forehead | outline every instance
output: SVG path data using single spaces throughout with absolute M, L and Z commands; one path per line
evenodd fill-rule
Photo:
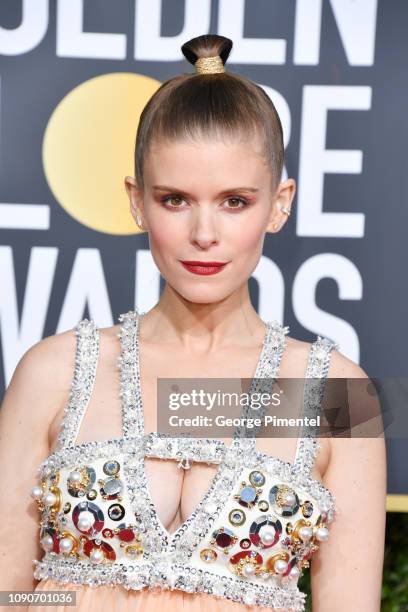
M 172 185 L 186 188 L 187 185 L 210 183 L 216 187 L 226 184 L 231 187 L 236 184 L 262 184 L 270 180 L 270 168 L 265 156 L 263 144 L 255 137 L 249 141 L 242 137 L 231 139 L 224 138 L 195 140 L 182 140 L 162 141 L 151 144 L 144 165 L 144 181 L 146 185 L 158 183 Z

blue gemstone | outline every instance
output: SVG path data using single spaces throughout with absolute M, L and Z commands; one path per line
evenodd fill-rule
M 245 487 L 244 487 L 240 494 L 240 498 L 242 502 L 243 501 L 247 503 L 251 503 L 255 501 L 257 494 L 256 490 L 252 487 L 251 486 L 247 486 Z

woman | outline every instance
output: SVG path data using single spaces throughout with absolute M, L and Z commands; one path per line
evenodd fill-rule
M 124 179 L 136 225 L 148 233 L 152 255 L 167 284 L 158 302 L 148 313 L 129 312 L 119 317 L 120 324 L 101 330 L 85 319 L 72 330 L 46 338 L 27 351 L 17 366 L 1 409 L 3 491 L 10 492 L 0 509 L 2 590 L 35 589 L 36 593 L 76 590 L 76 605 L 82 609 L 155 610 L 167 606 L 189 610 L 245 610 L 249 604 L 259 610 L 304 610 L 304 596 L 296 582 L 311 558 L 313 612 L 352 610 L 370 612 L 379 611 L 385 516 L 385 449 L 383 439 L 323 438 L 320 442 L 293 437 L 248 441 L 237 436 L 231 443 L 202 439 L 194 449 L 180 439 L 175 445 L 156 435 L 156 378 L 273 377 L 367 378 L 366 372 L 335 349 L 337 345 L 319 337 L 312 345 L 287 336 L 288 328 L 261 320 L 250 301 L 248 281 L 261 256 L 266 233 L 277 234 L 288 219 L 296 187 L 294 179 L 281 180 L 284 157 L 281 123 L 272 102 L 257 84 L 223 69 L 233 43 L 223 36 L 207 35 L 190 40 L 181 49 L 197 73 L 178 76 L 164 83 L 147 104 L 140 118 L 135 149 L 135 176 Z M 38 535 L 38 509 L 43 522 Z M 30 502 L 26 492 L 35 484 Z

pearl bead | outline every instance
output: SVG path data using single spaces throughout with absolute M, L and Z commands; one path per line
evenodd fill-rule
M 71 539 L 72 538 L 64 537 L 59 541 L 60 551 L 64 553 L 68 553 L 72 550 L 73 546 L 73 543 Z
M 52 506 L 56 503 L 57 499 L 56 495 L 54 493 L 50 492 L 48 492 L 44 497 L 43 499 L 44 503 L 48 506 Z
M 261 540 L 263 543 L 268 545 L 272 543 L 274 540 L 275 535 L 273 531 L 269 530 L 263 530 L 261 534 Z
M 320 541 L 326 541 L 328 538 L 329 534 L 329 530 L 325 527 L 319 527 L 316 532 L 316 539 Z
M 243 569 L 243 573 L 247 576 L 251 576 L 254 575 L 255 571 L 255 567 L 254 566 L 250 564 L 246 564 Z
M 91 562 L 96 564 L 101 563 L 104 557 L 103 552 L 101 549 L 95 548 L 91 551 L 90 556 L 90 558 Z
M 53 549 L 54 543 L 52 536 L 48 534 L 47 534 L 43 536 L 41 540 L 41 544 L 44 550 L 46 551 L 50 551 Z
M 81 530 L 85 531 L 90 529 L 94 522 L 94 518 L 92 514 L 88 511 L 84 511 L 79 515 L 77 526 L 78 524 L 78 529 Z
M 69 475 L 69 479 L 72 483 L 76 483 L 80 482 L 81 478 L 81 476 L 80 472 L 76 471 L 72 471 Z
M 294 494 L 289 492 L 290 493 L 285 494 L 284 499 L 286 505 L 293 506 L 295 503 L 296 499 Z
M 292 579 L 298 578 L 300 574 L 300 570 L 299 569 L 296 565 L 292 567 L 289 574 L 289 577 Z
M 284 573 L 287 569 L 288 565 L 287 562 L 282 559 L 277 559 L 274 564 L 274 568 L 276 572 L 280 573 Z
M 312 527 L 304 526 L 299 529 L 299 537 L 304 541 L 309 540 L 312 536 L 313 532 L 311 528 Z
M 34 499 L 41 499 L 43 492 L 42 488 L 38 486 L 34 486 L 31 490 L 31 497 Z

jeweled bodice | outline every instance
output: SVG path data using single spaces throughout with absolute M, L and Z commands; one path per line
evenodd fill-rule
M 320 443 L 309 431 L 299 438 L 294 463 L 287 463 L 258 451 L 255 438 L 249 438 L 238 427 L 231 443 L 209 438 L 172 437 L 156 433 L 145 434 L 140 387 L 138 332 L 141 314 L 131 311 L 121 316 L 121 354 L 119 360 L 122 407 L 123 437 L 105 441 L 74 444 L 92 391 L 99 351 L 99 331 L 93 322 L 85 319 L 76 325 L 77 345 L 75 374 L 70 398 L 59 433 L 57 448 L 39 467 L 39 483 L 32 493 L 37 502 L 41 520 L 40 539 L 44 552 L 42 560 L 33 560 L 35 578 L 53 577 L 57 581 L 90 584 L 120 584 L 129 590 L 158 586 L 192 592 L 200 591 L 254 605 L 303 609 L 305 596 L 297 587 L 298 578 L 319 546 L 328 538 L 328 526 L 335 516 L 334 496 L 310 475 Z M 182 470 L 195 461 L 218 465 L 217 470 L 199 505 L 174 533 L 170 534 L 161 523 L 150 494 L 145 471 L 146 456 L 176 461 Z M 275 380 L 289 328 L 269 322 L 251 390 L 263 385 L 263 379 Z M 305 388 L 305 411 L 312 415 L 318 410 L 333 342 L 320 336 L 311 346 L 306 377 L 320 379 L 318 387 Z

